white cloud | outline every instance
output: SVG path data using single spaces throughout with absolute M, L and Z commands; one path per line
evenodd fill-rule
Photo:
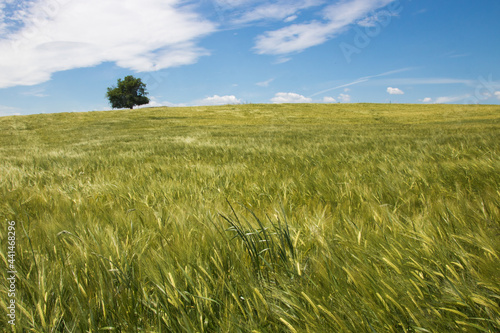
M 442 104 L 453 103 L 463 101 L 472 96 L 468 94 L 465 95 L 455 96 L 447 96 L 439 97 L 434 100 L 432 98 L 428 97 L 419 100 L 420 102 L 427 103 Z M 500 96 L 500 91 L 499 94 Z
M 255 49 L 258 54 L 268 54 L 277 55 L 303 51 L 305 49 L 323 43 L 342 32 L 351 24 L 358 22 L 374 11 L 383 7 L 391 3 L 396 0 L 345 0 L 326 7 L 323 12 L 324 21 L 313 21 L 301 24 L 294 24 L 277 30 L 265 32 L 263 35 L 258 36 L 256 40 Z
M 351 96 L 347 94 L 340 94 L 338 98 L 341 103 L 350 103 L 351 101 Z
M 205 98 L 205 99 L 199 101 L 195 104 L 202 105 L 217 105 L 236 104 L 241 104 L 241 100 L 236 98 L 234 95 L 229 95 L 223 96 L 213 95 L 215 96 Z
M 164 103 L 158 102 L 156 98 L 153 96 L 149 96 L 150 103 L 142 105 L 135 107 L 138 108 L 142 108 L 159 107 L 164 106 Z
M 324 43 L 328 38 L 329 28 L 322 23 L 316 22 L 306 24 L 296 24 L 274 31 L 269 31 L 264 34 L 257 37 L 255 48 L 258 54 L 269 54 L 278 55 L 301 51 L 307 48 Z
M 500 101 L 500 91 L 496 91 L 494 94 Z
M 351 97 L 350 95 L 341 93 L 337 98 L 336 98 L 329 96 L 325 96 L 322 101 L 324 103 L 338 103 L 336 102 L 343 103 L 350 103 L 351 101 Z
M 24 13 L 18 13 L 20 29 L 9 33 L 0 42 L 0 88 L 18 85 L 33 85 L 49 80 L 53 73 L 69 69 L 95 66 L 104 62 L 115 62 L 118 66 L 139 72 L 144 71 L 153 71 L 165 68 L 195 63 L 201 56 L 208 55 L 208 51 L 196 46 L 195 42 L 199 38 L 215 31 L 215 25 L 194 12 L 191 6 L 182 6 L 183 0 L 129 0 L 125 2 L 118 0 L 88 0 L 84 2 L 64 0 L 38 0 L 30 3 Z
M 388 93 L 392 95 L 403 95 L 404 93 L 403 91 L 398 88 L 396 88 L 388 87 L 387 90 Z
M 150 100 L 151 101 L 147 104 L 141 105 L 134 108 L 140 109 L 138 108 L 147 108 L 162 107 L 166 106 L 167 107 L 182 107 L 189 106 L 185 103 L 174 103 L 167 101 L 158 101 L 157 97 L 152 96 L 148 96 Z M 103 110 L 111 110 L 111 108 L 107 108 Z
M 313 99 L 294 93 L 287 93 L 281 92 L 275 94 L 275 98 L 274 96 L 270 101 L 277 104 L 282 103 L 311 103 Z
M 327 7 L 325 11 L 325 17 L 331 20 L 332 23 L 336 23 L 339 25 L 344 26 L 360 20 L 371 14 L 378 9 L 386 6 L 395 1 L 396 0 L 343 0 L 345 1 L 340 1 Z
M 271 79 L 261 82 L 256 83 L 257 86 L 266 87 L 268 87 L 270 83 L 274 81 L 274 78 L 271 78 Z
M 440 104 L 453 103 L 461 101 L 471 96 L 467 94 L 468 95 L 454 96 L 449 96 L 439 97 L 433 102 L 436 104 Z
M 158 101 L 154 96 L 149 96 L 150 100 L 150 103 L 143 105 L 135 107 L 137 108 L 141 108 L 164 107 L 162 106 L 171 107 L 175 107 L 198 106 L 221 105 L 234 104 L 240 104 L 242 103 L 241 99 L 236 98 L 234 95 L 229 95 L 223 96 L 216 95 L 193 101 L 186 103 L 174 103 L 167 101 Z M 109 110 L 112 108 L 105 108 L 105 110 Z

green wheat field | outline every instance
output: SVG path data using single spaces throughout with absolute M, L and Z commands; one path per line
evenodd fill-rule
M 0 118 L 0 237 L 2 268 L 0 279 L 0 327 L 15 332 L 434 332 L 500 332 L 500 106 L 454 105 L 317 104 L 247 105 L 209 107 L 165 108 L 79 113 L 46 114 Z M 16 221 L 16 326 L 8 325 L 8 221 Z

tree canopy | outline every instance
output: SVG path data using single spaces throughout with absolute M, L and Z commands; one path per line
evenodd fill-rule
M 136 78 L 130 75 L 123 79 L 118 79 L 117 86 L 108 88 L 106 96 L 111 104 L 112 108 L 128 108 L 133 109 L 134 106 L 143 105 L 149 103 L 148 93 L 146 91 L 146 84 L 143 83 L 140 78 Z

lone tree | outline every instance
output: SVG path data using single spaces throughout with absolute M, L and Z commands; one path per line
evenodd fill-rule
M 112 108 L 128 108 L 133 109 L 134 106 L 148 104 L 150 99 L 147 97 L 146 86 L 141 80 L 140 78 L 136 78 L 130 75 L 123 79 L 118 79 L 117 86 L 109 88 L 108 87 L 106 97 L 108 98 Z

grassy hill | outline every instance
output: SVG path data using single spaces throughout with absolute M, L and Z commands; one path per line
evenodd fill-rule
M 288 104 L 149 109 L 101 112 L 50 114 L 0 118 L 0 217 L 2 221 L 0 258 L 8 266 L 7 221 L 16 221 L 16 327 L 36 332 L 426 332 L 499 332 L 500 320 L 500 106 L 337 104 Z M 0 308 L 7 314 L 8 273 L 2 269 Z M 7 316 L 1 315 L 0 326 L 9 328 Z

